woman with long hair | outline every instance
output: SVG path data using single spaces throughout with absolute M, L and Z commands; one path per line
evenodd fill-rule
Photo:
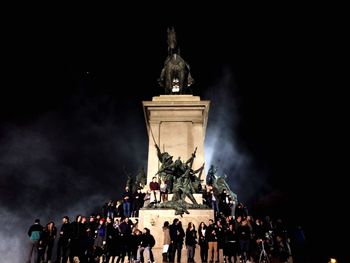
M 47 243 L 46 251 L 45 256 L 45 262 L 51 262 L 52 256 L 52 252 L 54 245 L 55 240 L 57 233 L 57 229 L 53 221 L 51 221 L 46 225 Z
M 186 231 L 185 243 L 187 251 L 187 256 L 188 262 L 194 262 L 195 249 L 197 242 L 197 232 L 193 223 L 191 222 L 189 222 Z
M 199 243 L 198 241 L 200 248 L 200 254 L 202 262 L 207 262 L 208 258 L 208 243 L 206 239 L 206 235 L 207 225 L 203 222 L 201 222 L 198 229 Z

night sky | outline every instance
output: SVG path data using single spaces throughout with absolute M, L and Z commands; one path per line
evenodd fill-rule
M 189 63 L 195 83 L 194 94 L 211 101 L 206 142 L 207 169 L 210 163 L 218 166 L 219 175 L 227 174 L 230 185 L 251 212 L 282 217 L 292 225 L 302 224 L 313 248 L 324 251 L 321 258 L 340 254 L 341 250 L 331 241 L 339 236 L 339 231 L 328 230 L 331 221 L 344 214 L 340 209 L 340 168 L 343 158 L 339 152 L 342 144 L 340 128 L 342 105 L 334 73 L 338 37 L 337 26 L 343 23 L 309 11 L 253 12 L 245 10 L 244 14 L 221 7 L 200 12 L 192 8 L 182 15 L 172 10 L 139 13 L 133 12 L 126 18 L 121 17 L 122 10 L 98 20 L 91 12 L 75 22 L 62 18 L 23 19 L 20 23 L 13 23 L 4 29 L 0 107 L 0 212 L 1 236 L 14 238 L 14 247 L 0 241 L 0 254 L 15 255 L 18 248 L 26 238 L 26 231 L 37 216 L 44 223 L 53 218 L 60 227 L 60 218 L 66 214 L 73 218 L 78 213 L 89 214 L 110 199 L 119 199 L 125 180 L 125 173 L 135 174 L 142 167 L 146 168 L 148 141 L 141 102 L 163 93 L 157 82 L 167 54 L 166 31 L 168 26 L 175 26 L 182 57 Z

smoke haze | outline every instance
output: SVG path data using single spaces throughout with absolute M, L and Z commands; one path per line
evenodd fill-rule
M 268 187 L 265 181 L 265 171 L 257 169 L 253 156 L 249 153 L 244 144 L 240 139 L 237 133 L 241 118 L 239 114 L 240 100 L 238 91 L 233 74 L 229 68 L 224 68 L 218 79 L 217 77 L 217 84 L 207 89 L 205 97 L 211 100 L 205 146 L 206 170 L 208 170 L 211 164 L 218 168 L 217 175 L 222 176 L 227 175 L 227 181 L 231 187 L 231 190 L 237 194 L 240 201 L 250 201 L 263 189 Z
M 77 105 L 75 97 L 62 111 L 44 113 L 31 122 L 18 124 L 6 123 L 1 126 L 0 170 L 1 174 L 1 207 L 0 252 L 5 262 L 23 262 L 27 252 L 27 231 L 36 218 L 40 218 L 43 225 L 52 220 L 60 227 L 62 216 L 67 215 L 73 220 L 77 214 L 88 215 L 93 212 L 99 212 L 102 205 L 110 199 L 119 199 L 126 181 L 124 171 L 134 174 L 140 167 L 145 166 L 147 147 L 145 128 L 132 124 L 136 122 L 144 124 L 143 120 L 138 120 L 139 117 L 131 112 L 126 120 L 119 120 L 114 103 L 103 96 L 92 99 L 81 96 Z

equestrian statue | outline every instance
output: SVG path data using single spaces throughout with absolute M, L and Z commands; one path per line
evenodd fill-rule
M 167 29 L 168 56 L 165 61 L 160 77 L 158 81 L 161 87 L 164 87 L 165 91 L 165 94 L 191 94 L 192 92 L 189 87 L 194 83 L 194 81 L 190 73 L 190 67 L 186 61 L 180 56 L 180 50 L 177 45 L 177 41 L 175 29 L 173 27 Z

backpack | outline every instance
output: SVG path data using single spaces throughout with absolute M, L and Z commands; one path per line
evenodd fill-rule
M 32 231 L 30 238 L 30 240 L 34 241 L 38 241 L 40 238 L 40 231 Z

